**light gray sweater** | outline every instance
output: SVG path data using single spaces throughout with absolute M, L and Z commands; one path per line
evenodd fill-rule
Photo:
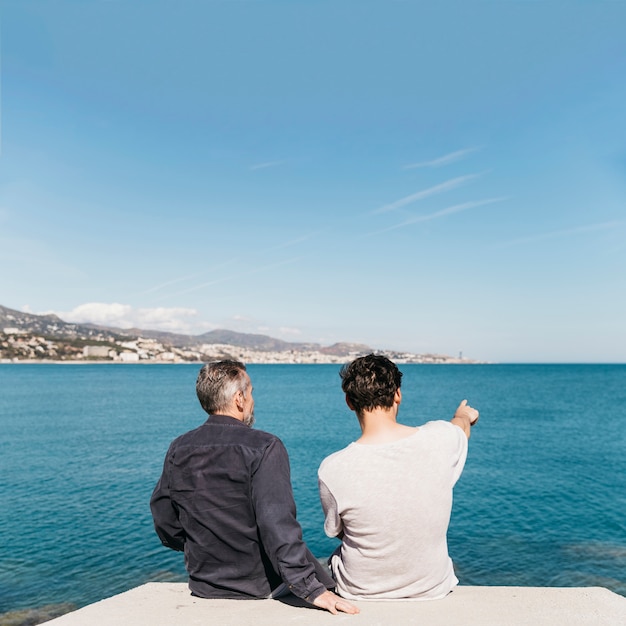
M 451 512 L 453 487 L 462 473 L 468 450 L 467 437 L 461 428 L 446 421 L 432 421 L 416 429 L 414 434 L 391 443 L 376 445 L 354 443 L 326 458 L 320 466 L 318 474 L 321 500 L 325 515 L 325 533 L 332 537 L 343 535 L 341 548 L 331 557 L 331 566 L 339 594 L 348 599 L 435 599 L 444 597 L 458 584 L 448 552 L 446 536 Z

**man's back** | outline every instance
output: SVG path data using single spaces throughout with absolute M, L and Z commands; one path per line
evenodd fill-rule
M 271 434 L 252 429 L 232 417 L 213 415 L 202 426 L 179 437 L 171 445 L 166 457 L 162 476 L 153 494 L 151 505 L 157 531 L 165 546 L 178 550 L 184 550 L 191 591 L 200 597 L 222 598 L 251 598 L 266 597 L 281 581 L 279 561 L 283 558 L 288 562 L 308 564 L 295 514 L 287 453 L 281 441 Z M 302 579 L 317 588 L 320 583 L 314 583 L 314 567 L 300 566 Z
M 162 473 L 151 497 L 150 504 L 156 532 L 166 547 L 184 552 L 190 590 L 196 595 L 207 598 L 265 598 L 288 590 L 304 600 L 334 614 L 339 612 L 358 613 L 358 608 L 333 593 L 334 581 L 305 545 L 295 511 L 287 452 L 280 440 L 271 434 L 254 430 L 254 403 L 252 383 L 243 363 L 231 359 L 204 364 L 196 381 L 196 393 L 200 404 L 209 417 L 206 423 L 174 440 L 167 451 Z
M 467 439 L 462 430 L 448 422 L 438 421 L 428 423 L 408 436 L 389 443 L 374 445 L 353 444 L 327 458 L 319 469 L 320 493 L 326 517 L 325 529 L 328 536 L 344 535 L 340 553 L 332 556 L 332 568 L 340 595 L 353 599 L 431 599 L 445 596 L 457 583 L 447 549 L 446 535 L 452 503 L 452 489 L 461 474 L 467 454 Z

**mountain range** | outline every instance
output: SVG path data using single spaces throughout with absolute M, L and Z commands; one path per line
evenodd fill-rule
M 373 351 L 368 345 L 342 342 L 325 347 L 316 343 L 307 343 L 289 342 L 260 334 L 241 333 L 225 329 L 217 329 L 198 335 L 191 335 L 155 330 L 133 328 L 125 329 L 85 323 L 76 323 L 66 322 L 54 314 L 37 315 L 8 308 L 0 305 L 0 329 L 14 329 L 20 332 L 33 334 L 53 339 L 92 339 L 96 341 L 126 341 L 138 338 L 153 339 L 163 344 L 179 348 L 187 348 L 207 344 L 224 344 L 261 352 L 294 352 L 317 351 L 323 354 L 342 356 L 357 353 L 367 353 Z

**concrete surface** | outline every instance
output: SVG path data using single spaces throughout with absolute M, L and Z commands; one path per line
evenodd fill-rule
M 49 626 L 201 626 L 211 625 L 230 626 L 281 626 L 285 624 L 308 625 L 323 624 L 330 625 L 349 624 L 353 626 L 396 625 L 443 626 L 561 626 L 626 626 L 626 598 L 603 588 L 472 587 L 468 586 L 457 587 L 446 599 L 434 601 L 380 601 L 354 602 L 362 610 L 359 615 L 332 614 L 310 607 L 292 596 L 278 600 L 209 600 L 192 597 L 185 583 L 149 583 L 46 622 Z

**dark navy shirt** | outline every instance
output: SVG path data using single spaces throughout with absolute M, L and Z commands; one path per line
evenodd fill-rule
M 327 588 L 334 588 L 334 583 L 315 559 L 303 541 L 292 492 L 288 455 L 283 443 L 274 435 L 251 428 L 230 416 L 212 415 L 202 426 L 175 439 L 167 452 L 162 475 L 152 495 L 150 503 L 156 531 L 164 545 L 175 550 L 184 551 L 190 589 L 195 595 L 208 598 L 264 598 L 284 580 L 295 595 L 311 602 Z

